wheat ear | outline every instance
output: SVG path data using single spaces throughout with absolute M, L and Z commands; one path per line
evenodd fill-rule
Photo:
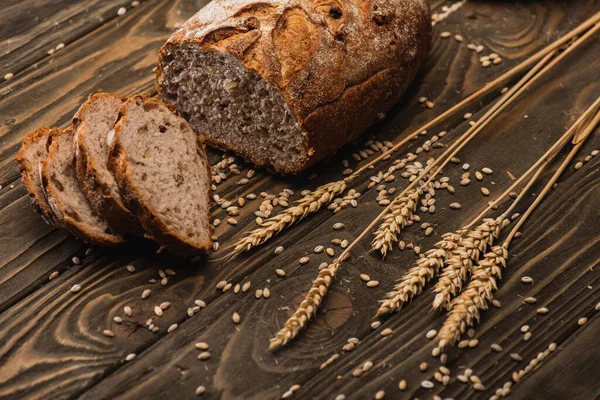
M 402 230 L 409 222 L 413 217 L 416 210 L 419 199 L 422 194 L 422 188 L 417 188 L 409 191 L 405 197 L 401 198 L 383 218 L 382 223 L 374 234 L 375 236 L 371 246 L 373 251 L 380 251 L 384 258 L 388 251 L 392 249 L 394 243 L 398 241 L 398 236 Z
M 393 290 L 387 293 L 386 299 L 382 300 L 376 315 L 380 316 L 400 310 L 404 304 L 408 303 L 415 297 L 421 294 L 426 285 L 437 273 L 442 266 L 449 255 L 456 247 L 460 239 L 460 235 L 456 233 L 447 233 L 442 236 L 442 240 L 436 243 L 433 248 L 429 250 L 420 258 L 416 261 L 415 266 L 408 270 L 395 286 Z
M 233 254 L 237 254 L 246 251 L 263 243 L 289 226 L 301 220 L 311 213 L 315 212 L 326 205 L 338 195 L 345 191 L 346 185 L 345 181 L 336 181 L 319 187 L 314 191 L 308 194 L 303 198 L 295 202 L 295 205 L 286 209 L 272 217 L 268 218 L 260 227 L 253 230 L 233 245 Z
M 290 318 L 285 322 L 284 326 L 270 341 L 269 349 L 274 350 L 286 344 L 298 334 L 298 333 L 315 314 L 339 268 L 341 260 L 339 259 L 320 271 L 316 279 L 312 284 L 311 288 L 298 308 Z
M 470 282 L 462 293 L 451 302 L 451 310 L 444 324 L 438 333 L 439 347 L 443 348 L 448 345 L 452 345 L 459 339 L 461 334 L 465 332 L 467 328 L 473 325 L 473 321 L 479 321 L 479 310 L 484 310 L 488 308 L 488 301 L 492 299 L 492 291 L 497 289 L 496 280 L 501 278 L 501 271 L 506 265 L 506 260 L 509 256 L 506 248 L 502 246 L 494 246 L 491 251 L 485 254 L 483 259 L 474 267 Z
M 434 288 L 435 296 L 433 303 L 433 309 L 449 308 L 451 299 L 461 290 L 468 274 L 473 268 L 473 263 L 478 261 L 481 253 L 485 252 L 488 246 L 493 245 L 494 240 L 498 238 L 501 230 L 505 224 L 503 216 L 495 219 L 489 218 L 485 218 L 481 224 L 461 237 L 457 246 L 451 253 L 450 257 L 446 260 L 446 264 L 443 268 L 439 279 Z

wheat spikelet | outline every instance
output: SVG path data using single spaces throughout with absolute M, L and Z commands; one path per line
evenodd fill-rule
M 287 227 L 305 218 L 308 214 L 313 213 L 329 203 L 338 195 L 345 191 L 346 186 L 346 182 L 342 180 L 333 182 L 323 185 L 296 202 L 294 206 L 290 207 L 271 217 L 264 221 L 259 228 L 253 230 L 246 236 L 234 244 L 232 254 L 234 256 L 238 254 L 249 250 L 265 242 L 280 232 Z
M 460 235 L 453 233 L 447 233 L 441 236 L 443 239 L 435 244 L 434 248 L 429 250 L 420 258 L 416 261 L 416 265 L 409 270 L 400 280 L 395 286 L 393 291 L 387 293 L 386 299 L 382 300 L 376 315 L 380 316 L 400 310 L 403 304 L 407 303 L 422 292 L 424 287 L 436 274 L 443 265 L 446 259 L 452 251 L 457 245 L 460 239 Z
M 371 244 L 372 250 L 381 252 L 384 258 L 388 251 L 392 249 L 394 243 L 398 241 L 398 236 L 402 230 L 409 222 L 412 218 L 416 210 L 419 199 L 423 191 L 420 188 L 409 191 L 406 196 L 395 202 L 389 213 L 384 216 L 381 224 L 375 233 L 375 237 Z
M 474 324 L 474 321 L 479 321 L 480 315 L 479 310 L 484 310 L 488 308 L 488 301 L 491 301 L 493 297 L 492 292 L 497 289 L 496 281 L 501 278 L 501 271 L 506 265 L 506 260 L 508 257 L 508 252 L 505 246 L 494 246 L 473 268 L 471 280 L 463 292 L 451 302 L 449 315 L 438 334 L 439 346 L 443 348 L 448 345 L 454 344 L 467 329 Z
M 469 231 L 461 239 L 456 247 L 446 261 L 446 265 L 443 269 L 439 279 L 434 288 L 436 295 L 433 302 L 433 309 L 449 308 L 451 299 L 461 290 L 463 283 L 466 279 L 468 273 L 473 269 L 473 263 L 480 259 L 480 254 L 493 244 L 494 240 L 499 237 L 500 231 L 504 224 L 504 217 L 499 217 L 495 219 L 489 218 L 484 219 L 480 225 Z
M 270 341 L 269 349 L 274 350 L 286 344 L 295 337 L 299 332 L 315 314 L 318 308 L 339 268 L 341 260 L 339 259 L 320 271 L 316 279 L 313 283 L 308 293 L 298 308 L 290 318 L 285 322 L 284 326 Z

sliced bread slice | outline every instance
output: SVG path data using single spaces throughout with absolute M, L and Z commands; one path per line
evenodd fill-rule
M 144 232 L 138 220 L 125 206 L 120 196 L 116 182 L 113 176 L 107 168 L 108 154 L 107 135 L 112 130 L 117 117 L 119 109 L 125 100 L 114 94 L 100 92 L 90 95 L 87 101 L 83 103 L 73 118 L 73 127 L 75 134 L 76 173 L 85 194 L 95 212 L 106 219 L 115 230 L 131 236 L 143 236 Z
M 124 241 L 122 236 L 114 232 L 106 220 L 95 213 L 86 197 L 76 176 L 74 165 L 75 148 L 73 130 L 71 128 L 64 130 L 55 129 L 51 133 L 51 143 L 49 147 L 47 157 L 42 163 L 42 182 L 49 204 L 57 218 L 61 221 L 66 228 L 86 242 L 92 242 L 102 245 L 114 245 Z
M 109 167 L 115 176 L 123 199 L 127 207 L 136 214 L 145 230 L 165 249 L 179 256 L 191 256 L 206 252 L 212 245 L 210 223 L 211 175 L 203 144 L 187 122 L 178 116 L 167 106 L 158 100 L 140 96 L 134 96 L 125 102 L 119 113 L 119 118 L 109 139 L 110 152 Z
M 55 216 L 46 198 L 42 184 L 41 175 L 41 162 L 46 159 L 51 132 L 55 130 L 59 131 L 61 130 L 43 127 L 28 134 L 23 143 L 17 158 L 21 171 L 23 183 L 30 195 L 34 209 L 38 210 L 46 222 L 51 225 L 60 225 L 60 221 Z

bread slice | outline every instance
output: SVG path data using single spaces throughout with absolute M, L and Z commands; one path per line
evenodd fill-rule
M 23 143 L 17 158 L 21 171 L 23 183 L 30 195 L 34 209 L 38 210 L 46 222 L 51 225 L 60 225 L 60 221 L 55 216 L 46 198 L 43 187 L 41 177 L 41 162 L 46 159 L 50 135 L 55 129 L 43 127 L 28 134 Z
M 109 160 L 109 167 L 115 176 L 123 199 L 127 207 L 136 214 L 145 230 L 165 249 L 179 256 L 191 256 L 206 252 L 212 244 L 209 217 L 211 193 L 211 175 L 203 144 L 186 121 L 172 112 L 170 108 L 158 100 L 140 96 L 134 96 L 125 102 L 119 113 L 119 118 L 114 128 L 114 134 L 109 140 L 110 151 Z
M 66 228 L 86 242 L 92 242 L 102 245 L 114 245 L 124 241 L 123 237 L 112 230 L 107 221 L 94 212 L 90 204 L 84 194 L 75 172 L 74 163 L 75 150 L 73 130 L 71 128 L 64 130 L 54 129 L 51 133 L 51 143 L 49 147 L 47 157 L 42 163 L 42 183 L 50 206 L 56 216 Z
M 106 219 L 111 227 L 118 231 L 131 236 L 143 236 L 144 232 L 138 220 L 125 206 L 120 196 L 116 182 L 113 176 L 107 168 L 108 154 L 107 135 L 112 130 L 117 117 L 119 109 L 125 100 L 114 94 L 100 92 L 90 95 L 87 101 L 83 103 L 73 118 L 73 127 L 75 134 L 76 173 L 85 194 L 95 212 Z

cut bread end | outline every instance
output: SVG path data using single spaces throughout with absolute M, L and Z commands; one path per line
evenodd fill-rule
M 41 163 L 47 158 L 48 147 L 51 133 L 53 129 L 43 127 L 28 134 L 23 143 L 17 158 L 21 171 L 23 184 L 28 191 L 31 198 L 34 209 L 38 210 L 46 222 L 51 225 L 60 225 L 60 221 L 55 216 L 48 202 L 43 188 L 41 176 Z
M 202 144 L 188 123 L 177 115 L 165 104 L 157 100 L 141 96 L 134 96 L 125 102 L 119 113 L 119 119 L 114 128 L 114 136 L 109 139 L 110 151 L 109 167 L 115 176 L 123 199 L 128 208 L 137 215 L 144 228 L 164 249 L 181 256 L 191 256 L 207 252 L 212 244 L 211 237 L 210 220 L 211 176 L 209 166 Z
M 114 94 L 99 92 L 89 96 L 88 100 L 82 104 L 73 119 L 73 128 L 75 132 L 76 156 L 76 173 L 85 194 L 95 212 L 107 220 L 114 229 L 127 235 L 140 237 L 145 234 L 138 220 L 125 206 L 119 193 L 117 184 L 107 165 L 108 159 L 108 149 L 107 138 L 116 121 L 119 109 L 125 100 L 119 96 Z
M 98 215 L 92 208 L 84 194 L 75 172 L 74 163 L 75 151 L 73 130 L 70 128 L 65 130 L 53 129 L 51 133 L 51 144 L 48 149 L 47 157 L 42 163 L 42 183 L 50 206 L 56 216 L 68 230 L 85 241 L 103 245 L 114 245 L 124 241 L 122 236 L 113 231 L 106 220 Z
M 212 50 L 206 50 L 192 43 L 170 43 L 163 48 L 159 61 L 159 92 L 163 100 L 172 105 L 188 120 L 196 132 L 205 136 L 208 144 L 227 150 L 233 150 L 248 160 L 258 165 L 272 166 L 279 172 L 295 173 L 304 168 L 310 153 L 306 143 L 306 134 L 300 126 L 296 117 L 279 91 L 255 72 L 245 68 L 238 59 L 231 55 Z

